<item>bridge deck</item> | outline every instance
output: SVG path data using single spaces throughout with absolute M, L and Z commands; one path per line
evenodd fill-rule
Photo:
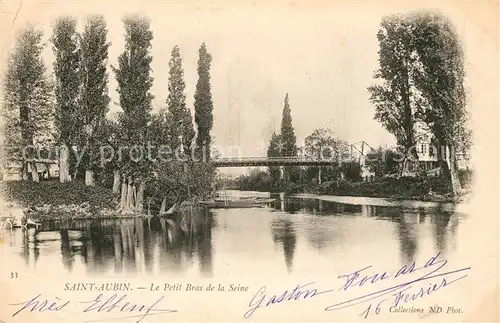
M 217 167 L 233 167 L 256 166 L 331 166 L 337 163 L 337 159 L 315 159 L 295 157 L 265 158 L 267 157 L 248 157 L 244 158 L 221 158 L 212 160 L 213 165 Z
M 256 167 L 261 166 L 331 166 L 337 163 L 337 159 L 316 159 L 297 157 L 275 157 L 277 158 L 269 157 L 244 157 L 242 158 L 224 158 L 212 159 L 210 162 L 216 167 L 239 167 L 252 166 Z M 7 158 L 8 160 L 15 161 L 19 161 L 54 164 L 58 164 L 58 160 L 44 159 L 33 159 L 11 158 Z

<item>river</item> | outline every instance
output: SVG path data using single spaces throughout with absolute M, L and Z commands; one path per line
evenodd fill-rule
M 366 202 L 344 203 L 322 200 L 309 196 L 299 198 L 270 195 L 277 200 L 267 207 L 252 209 L 201 209 L 189 216 L 178 214 L 170 219 L 127 219 L 107 220 L 45 221 L 40 229 L 3 231 L 3 259 L 24 267 L 26 271 L 45 270 L 54 273 L 91 276 L 114 275 L 140 276 L 146 274 L 176 276 L 204 276 L 233 275 L 238 272 L 273 272 L 278 275 L 307 274 L 314 268 L 318 270 L 340 270 L 343 263 L 355 264 L 391 264 L 395 266 L 426 258 L 439 252 L 446 257 L 452 257 L 461 243 L 458 231 L 468 219 L 467 215 L 452 211 L 445 207 L 425 207 L 426 203 L 408 208 L 392 204 Z M 252 195 L 269 196 L 269 193 L 243 192 L 232 191 L 233 195 L 247 196 Z

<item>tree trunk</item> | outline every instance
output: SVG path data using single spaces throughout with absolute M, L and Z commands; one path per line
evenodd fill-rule
M 85 173 L 85 184 L 88 186 L 95 186 L 94 175 L 94 174 L 93 170 L 91 170 L 87 169 Z
M 446 157 L 443 156 L 443 159 L 439 161 L 440 166 L 441 170 L 441 175 L 445 178 L 450 178 L 450 173 L 449 166 L 447 162 Z
M 71 179 L 69 169 L 69 150 L 67 146 L 63 144 L 60 148 L 59 155 L 59 179 L 61 183 L 63 183 L 71 181 Z
M 462 190 L 461 184 L 459 179 L 458 174 L 456 167 L 456 161 L 453 160 L 453 157 L 451 160 L 450 171 L 450 175 L 453 191 L 454 196 L 457 196 L 461 194 Z
M 28 163 L 24 162 L 23 162 L 21 170 L 21 174 L 20 175 L 22 180 L 28 180 Z
M 403 126 L 404 126 L 406 140 L 405 144 L 406 152 L 408 152 L 409 148 L 413 147 L 415 143 L 414 140 L 414 125 L 413 114 L 411 106 L 410 77 L 408 64 L 405 60 L 403 70 L 401 71 L 403 75 L 402 80 L 401 89 L 401 95 L 404 108 Z M 410 162 L 413 162 L 413 158 L 419 158 L 415 150 L 416 149 L 411 149 L 412 154 L 410 157 Z
M 407 166 L 407 161 L 408 163 L 406 156 L 405 156 L 402 163 L 399 173 L 399 177 L 402 177 L 405 171 L 405 169 Z
M 145 186 L 145 181 L 143 180 L 141 180 L 139 184 L 139 185 L 136 198 L 135 208 L 137 212 L 142 213 L 143 209 L 143 201 Z
M 160 214 L 161 214 L 165 213 L 166 209 L 167 196 L 165 196 L 162 201 L 160 210 Z
M 46 177 L 44 178 L 50 179 L 51 175 L 50 168 L 50 164 L 46 163 L 45 165 L 46 171 Z
M 113 192 L 114 194 L 118 194 L 120 190 L 120 173 L 118 169 L 117 169 L 113 171 L 114 178 L 113 179 Z
M 438 143 L 440 147 L 438 147 L 438 162 L 441 169 L 441 174 L 444 178 L 449 179 L 450 179 L 450 172 L 448 160 L 449 153 L 447 144 L 444 140 L 440 139 Z M 436 136 L 441 135 L 439 132 Z
M 39 178 L 36 166 L 36 163 L 34 162 L 32 162 L 31 165 L 32 181 L 37 182 L 39 182 Z
M 127 192 L 128 186 L 125 177 L 123 177 L 123 180 L 121 186 L 120 206 L 119 209 L 123 212 L 125 212 L 127 208 Z
M 461 187 L 460 183 L 456 166 L 456 157 L 454 153 L 450 152 L 451 153 L 446 155 L 446 159 L 448 167 L 449 173 L 449 177 L 451 182 L 453 194 L 454 196 L 458 196 L 461 192 Z
M 127 211 L 129 211 L 133 210 L 134 206 L 134 202 L 133 191 L 134 190 L 133 183 L 133 178 L 130 176 L 129 176 L 127 188 L 126 199 L 126 207 Z

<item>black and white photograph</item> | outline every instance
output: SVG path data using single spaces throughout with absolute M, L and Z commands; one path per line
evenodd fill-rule
M 2 13 L 0 199 L 1 296 L 0 323 L 71 322 L 371 322 L 498 322 L 498 145 L 499 57 L 498 1 L 421 1 L 211 1 L 51 1 L 1 0 Z

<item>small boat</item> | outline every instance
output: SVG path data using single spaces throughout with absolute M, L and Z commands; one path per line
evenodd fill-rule
M 206 201 L 200 201 L 200 205 L 206 206 L 212 208 L 253 208 L 262 207 L 270 203 L 275 201 L 275 199 L 263 198 L 246 198 L 244 199 L 217 199 Z
M 39 228 L 37 227 L 41 226 L 41 223 L 37 222 L 36 222 L 30 218 L 27 218 L 25 224 L 22 226 L 27 229 L 27 228 L 34 227 L 37 229 Z
M 7 216 L 3 217 L 2 218 L 2 226 L 5 228 L 12 229 L 19 228 L 23 227 L 23 220 L 25 219 L 25 215 L 23 210 L 19 207 L 16 205 L 12 203 L 8 203 L 4 211 Z
M 221 192 L 216 193 L 215 197 L 211 200 L 204 201 L 200 201 L 199 204 L 210 208 L 253 208 L 262 207 L 266 205 L 275 201 L 275 199 L 266 198 L 254 196 L 241 196 L 237 198 L 231 199 L 229 197 L 226 190 L 225 181 L 223 188 Z
M 13 217 L 8 217 L 2 220 L 2 227 L 8 229 L 22 228 L 21 227 L 23 226 Z

